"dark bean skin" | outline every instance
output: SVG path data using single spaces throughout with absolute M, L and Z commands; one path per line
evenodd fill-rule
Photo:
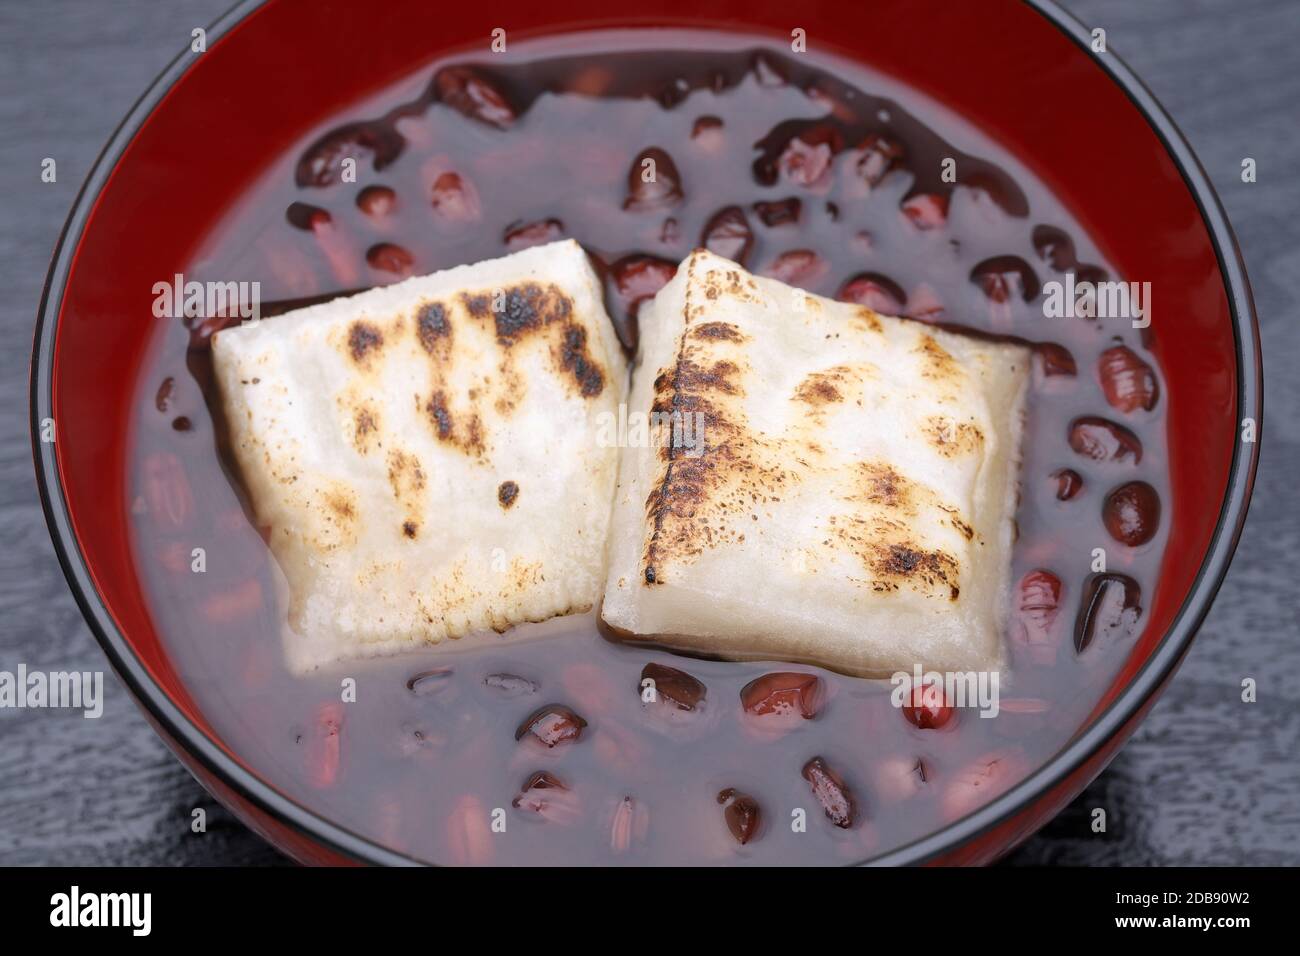
M 1051 377 L 1063 376 L 1072 377 L 1077 374 L 1077 365 L 1073 356 L 1066 347 L 1053 343 L 1041 343 L 1035 348 L 1040 370 L 1044 376 Z
M 891 279 L 877 273 L 862 273 L 845 282 L 835 297 L 841 301 L 864 305 L 879 313 L 887 315 L 898 315 L 903 312 L 906 295 L 898 284 Z
M 777 672 L 765 675 L 750 682 L 741 691 L 742 704 L 746 712 L 759 716 L 770 715 L 798 714 L 804 719 L 813 719 L 820 709 L 824 695 L 823 681 L 815 675 L 797 672 Z
M 407 250 L 400 246 L 389 243 L 381 243 L 371 247 L 367 252 L 366 258 L 369 265 L 377 270 L 398 275 L 405 275 L 409 273 L 414 263 L 414 258 Z
M 1142 612 L 1140 587 L 1134 579 L 1126 575 L 1115 573 L 1093 574 L 1085 583 L 1075 624 L 1074 640 L 1076 651 L 1081 653 L 1099 639 L 1122 640 L 1132 636 Z
M 469 118 L 499 129 L 508 128 L 516 119 L 516 112 L 504 93 L 486 77 L 466 67 L 452 67 L 440 71 L 433 80 L 432 89 L 438 101 L 447 105 Z
M 633 211 L 643 211 L 670 207 L 681 201 L 684 196 L 681 175 L 673 160 L 663 149 L 649 148 L 638 154 L 630 166 L 627 177 L 628 193 L 623 208 Z M 650 176 L 650 169 L 654 172 L 651 181 L 646 181 Z M 648 164 L 648 160 L 654 161 L 652 166 Z
M 1160 499 L 1154 488 L 1145 482 L 1133 481 L 1117 487 L 1109 493 L 1103 505 L 1103 520 L 1108 531 L 1114 539 L 1130 546 L 1140 546 L 1150 541 L 1158 530 L 1161 511 Z
M 516 732 L 516 740 L 520 740 L 530 734 L 548 748 L 575 742 L 579 739 L 587 722 L 568 707 L 558 704 L 548 704 L 533 712 L 521 723 Z
M 1142 460 L 1142 443 L 1135 434 L 1122 426 L 1102 418 L 1089 416 L 1076 419 L 1070 425 L 1068 436 L 1069 444 L 1073 450 L 1085 457 L 1098 461 L 1112 460 L 1117 461 L 1130 460 L 1136 464 Z
M 1098 376 L 1109 404 L 1120 411 L 1130 413 L 1140 409 L 1149 411 L 1153 409 L 1158 399 L 1159 391 L 1155 374 L 1151 367 L 1130 349 L 1121 345 L 1104 350 L 1098 358 Z
M 1079 473 L 1071 469 L 1065 468 L 1056 471 L 1051 476 L 1055 484 L 1055 494 L 1057 499 L 1063 501 L 1071 500 L 1079 494 L 1083 487 L 1083 478 Z
M 1048 225 L 1039 225 L 1034 228 L 1032 235 L 1032 242 L 1039 257 L 1058 272 L 1064 272 L 1076 263 L 1075 247 L 1072 239 L 1061 229 Z
M 888 173 L 899 165 L 904 153 L 903 147 L 896 142 L 875 134 L 868 134 L 857 147 L 860 153 L 855 169 L 859 176 L 870 186 L 878 185 Z
M 852 828 L 857 812 L 857 807 L 853 794 L 838 773 L 828 765 L 822 757 L 816 756 L 809 760 L 802 769 L 802 775 L 809 783 L 814 795 L 823 808 L 828 819 L 837 827 L 844 829 Z
M 761 809 L 756 800 L 751 796 L 728 787 L 718 794 L 717 800 L 724 808 L 724 819 L 729 830 L 740 845 L 746 844 L 756 837 L 761 823 Z
M 363 212 L 372 218 L 378 219 L 388 215 L 392 212 L 396 204 L 396 194 L 390 187 L 379 185 L 373 185 L 363 189 L 356 197 L 356 205 Z
M 646 687 L 645 681 L 652 680 L 657 698 L 670 704 L 680 710 L 693 711 L 702 706 L 707 692 L 704 684 L 686 672 L 664 665 L 651 662 L 643 668 L 638 692 L 643 694 Z
M 744 212 L 737 206 L 730 206 L 720 210 L 712 216 L 704 228 L 701 240 L 701 245 L 718 255 L 744 265 L 753 246 L 754 236 Z
M 1028 303 L 1039 294 L 1040 288 L 1039 280 L 1031 266 L 1018 256 L 1002 255 L 983 260 L 971 270 L 970 280 L 981 288 L 989 299 L 997 303 L 1003 303 L 1017 297 Z
M 405 147 L 405 140 L 392 126 L 379 120 L 345 125 L 327 133 L 310 146 L 299 160 L 295 172 L 296 183 L 301 187 L 326 188 L 342 182 L 342 161 L 349 158 L 359 161 L 367 157 L 371 158 L 376 171 L 384 169 L 396 160 Z
M 1046 644 L 1050 642 L 1050 633 L 1059 610 L 1062 590 L 1062 583 L 1057 575 L 1047 570 L 1039 569 L 1028 573 L 1022 578 L 1019 588 L 1019 621 L 1022 626 L 1025 640 L 1031 644 Z

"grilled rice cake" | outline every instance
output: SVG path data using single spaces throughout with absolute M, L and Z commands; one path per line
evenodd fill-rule
M 876 677 L 914 668 L 973 671 L 1001 664 L 1024 404 L 1031 354 L 1024 346 L 982 340 L 804 293 L 777 281 L 753 276 L 734 263 L 699 249 L 640 314 L 641 358 L 634 374 L 628 415 L 650 414 L 649 442 L 624 450 L 615 502 L 610 568 L 601 616 L 617 633 L 721 657 L 809 661 L 851 674 Z
M 564 241 L 418 278 L 220 332 L 213 340 L 215 367 L 234 449 L 255 512 L 287 581 L 286 660 L 299 673 L 330 662 L 429 644 L 589 609 L 599 602 L 606 574 L 606 548 L 619 449 L 597 439 L 602 414 L 614 415 L 626 394 L 627 366 L 588 259 L 576 242 Z

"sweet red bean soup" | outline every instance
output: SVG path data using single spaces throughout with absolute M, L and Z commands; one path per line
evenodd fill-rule
M 916 689 L 898 707 L 893 684 L 798 660 L 728 660 L 619 639 L 590 612 L 523 626 L 536 640 L 481 639 L 295 673 L 283 660 L 284 582 L 236 466 L 214 373 L 211 335 L 240 318 L 198 315 L 160 323 L 138 394 L 129 479 L 137 555 L 151 609 L 175 667 L 214 731 L 244 763 L 295 800 L 394 850 L 431 863 L 851 863 L 900 847 L 963 816 L 1038 768 L 1080 729 L 1132 649 L 1163 553 L 1168 482 L 1161 369 L 1132 321 L 1045 315 L 1052 283 L 1119 279 L 1091 236 L 1018 158 L 931 100 L 861 66 L 813 53 L 793 56 L 758 39 L 659 31 L 517 41 L 508 59 L 477 56 L 439 62 L 324 124 L 293 153 L 274 158 L 212 231 L 186 278 L 259 282 L 265 324 L 295 306 L 572 238 L 589 254 L 623 347 L 634 356 L 649 304 L 696 247 L 808 292 L 996 341 L 1029 343 L 1032 357 L 996 717 Z M 503 511 L 527 500 L 528 476 L 490 486 Z

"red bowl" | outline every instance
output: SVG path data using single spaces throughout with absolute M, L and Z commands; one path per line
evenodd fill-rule
M 143 596 L 128 544 L 126 435 L 132 388 L 149 338 L 150 290 L 157 276 L 178 272 L 219 215 L 268 161 L 330 115 L 455 48 L 482 41 L 503 22 L 514 36 L 596 27 L 665 25 L 733 29 L 789 38 L 789 5 L 771 0 L 664 0 L 652 19 L 610 16 L 608 2 L 572 0 L 562 10 L 530 4 L 431 6 L 421 0 L 391 0 L 383 5 L 275 0 L 242 3 L 207 30 L 208 52 L 182 54 L 146 93 L 115 133 L 76 201 L 53 259 L 38 318 L 31 381 L 33 447 L 42 499 L 57 552 L 82 610 L 120 677 L 177 755 L 225 805 L 284 852 L 304 862 L 411 862 L 290 801 L 250 772 L 213 733 L 172 668 Z M 1260 345 L 1250 290 L 1236 242 L 1207 177 L 1168 116 L 1115 54 L 1093 55 L 1088 31 L 1049 2 L 880 0 L 872 4 L 802 6 L 797 22 L 811 38 L 836 37 L 827 47 L 895 77 L 953 109 L 1008 147 L 1057 193 L 1123 274 L 1149 279 L 1161 292 L 1162 333 L 1152 343 L 1166 375 L 1172 501 L 1168 545 L 1145 632 L 1088 723 L 1056 757 L 1002 796 L 962 820 L 872 862 L 983 863 L 1007 851 L 1053 816 L 1100 772 L 1152 705 L 1182 659 L 1225 574 L 1245 517 L 1260 445 L 1242 440 L 1242 420 L 1262 417 Z M 46 441 L 49 421 L 57 422 L 56 441 Z

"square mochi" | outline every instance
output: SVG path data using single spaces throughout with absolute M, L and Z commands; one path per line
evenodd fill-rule
M 734 263 L 698 249 L 640 315 L 641 357 L 634 374 L 628 414 L 650 417 L 649 441 L 624 450 L 615 502 L 610 569 L 601 616 L 619 634 L 722 658 L 803 661 L 862 676 L 884 676 L 919 665 L 929 671 L 993 669 L 1001 664 L 1024 403 L 1032 356 L 1026 347 L 984 340 L 805 293 L 777 281 L 753 276 Z
M 599 602 L 606 573 L 606 548 L 619 449 L 598 440 L 601 421 L 615 414 L 626 393 L 626 362 L 588 259 L 576 242 L 564 241 L 406 281 L 222 331 L 213 338 L 214 362 L 234 452 L 254 511 L 288 584 L 285 659 L 298 673 L 335 661 L 412 648 L 590 609 Z

